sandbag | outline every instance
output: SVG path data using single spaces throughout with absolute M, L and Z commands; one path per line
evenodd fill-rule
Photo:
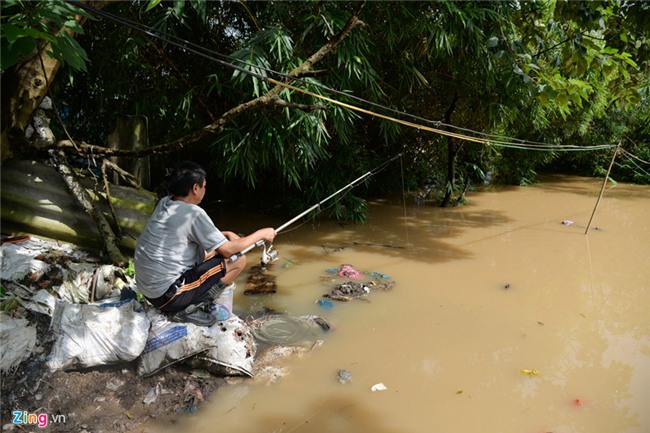
M 216 343 L 206 338 L 200 326 L 189 323 L 179 323 L 170 321 L 166 316 L 153 309 L 148 309 L 147 314 L 151 324 L 145 347 L 138 361 L 138 367 L 137 371 L 139 376 L 149 376 L 173 364 L 213 347 Z
M 51 371 L 62 369 L 84 368 L 132 361 L 141 354 L 146 344 L 149 326 L 149 321 L 140 303 L 133 298 L 118 302 L 108 302 L 101 304 L 70 304 L 58 301 L 53 315 L 51 327 L 56 336 L 56 340 L 46 364 Z
M 180 323 L 172 322 L 164 315 L 154 310 L 148 310 L 147 314 L 151 323 L 148 340 L 138 363 L 138 376 L 149 376 L 175 363 L 186 360 L 196 368 L 203 368 L 216 375 L 239 375 L 243 374 L 252 376 L 252 364 L 255 353 L 255 345 L 253 337 L 245 322 L 237 316 L 233 316 L 227 320 L 221 321 L 210 327 L 200 326 L 189 323 Z
M 217 376 L 236 376 L 243 375 L 252 377 L 254 360 L 256 353 L 256 346 L 255 339 L 249 326 L 243 320 L 236 316 L 232 316 L 227 320 L 219 322 L 210 327 L 204 328 L 204 332 L 218 344 L 208 350 L 189 359 L 188 363 L 194 368 L 202 368 Z

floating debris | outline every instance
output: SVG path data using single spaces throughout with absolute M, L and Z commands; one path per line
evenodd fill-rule
M 336 285 L 334 289 L 330 292 L 323 296 L 334 300 L 341 301 L 349 301 L 356 298 L 361 298 L 366 296 L 370 293 L 370 289 L 367 284 L 359 283 L 350 281 L 345 283 Z
M 267 267 L 258 265 L 252 267 L 249 275 L 244 293 L 245 295 L 256 294 L 272 294 L 277 292 L 276 276 L 267 272 Z
M 343 277 L 348 278 L 356 279 L 360 278 L 361 274 L 361 273 L 352 267 L 352 265 L 347 264 L 343 264 L 342 266 L 341 264 L 341 269 L 338 274 Z
M 566 220 L 562 221 L 562 224 L 568 226 L 573 225 L 574 223 L 574 221 L 569 220 Z
M 519 371 L 521 372 L 519 373 L 531 376 L 536 376 L 541 374 L 541 372 L 539 370 L 535 369 L 523 369 Z
M 352 378 L 352 374 L 348 371 L 344 369 L 340 369 L 339 371 L 338 369 L 337 375 L 339 382 L 343 384 L 350 382 Z
M 353 299 L 360 299 L 365 297 L 373 290 L 379 290 L 388 291 L 394 286 L 395 282 L 381 283 L 370 282 L 364 283 L 350 281 L 336 285 L 331 291 L 323 296 L 330 299 L 340 301 L 349 301 Z
M 366 276 L 367 275 L 381 279 L 390 279 L 390 276 L 386 274 L 379 273 L 374 271 L 369 271 L 371 272 L 366 272 Z
M 387 390 L 387 388 L 384 383 L 377 383 L 371 387 L 371 391 L 374 392 L 379 391 L 383 391 Z
M 315 302 L 320 305 L 321 308 L 326 309 L 331 309 L 335 306 L 334 305 L 332 302 L 324 300 L 323 300 L 320 299 Z

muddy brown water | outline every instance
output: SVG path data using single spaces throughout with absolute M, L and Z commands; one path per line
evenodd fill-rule
M 368 224 L 340 226 L 332 222 L 308 223 L 279 235 L 275 244 L 281 254 L 275 268 L 279 292 L 270 296 L 243 296 L 244 279 L 235 293 L 235 310 L 242 317 L 264 306 L 295 315 L 317 314 L 329 319 L 337 327 L 323 336 L 323 346 L 305 355 L 284 362 L 289 374 L 271 384 L 257 384 L 251 379 L 219 389 L 193 416 L 182 418 L 173 426 L 155 426 L 154 431 L 236 432 L 513 433 L 645 433 L 650 431 L 650 187 L 620 184 L 608 185 L 588 234 L 584 234 L 601 186 L 602 180 L 554 175 L 533 186 L 471 193 L 465 206 L 445 210 L 428 205 L 386 200 L 371 201 Z M 387 274 L 397 283 L 390 292 L 372 292 L 365 301 L 334 302 L 334 308 L 325 310 L 315 303 L 329 289 L 326 270 L 350 263 L 358 270 Z M 336 379 L 338 369 L 349 370 L 353 379 L 344 385 Z M 387 389 L 373 392 L 370 387 L 381 382 Z M 250 261 L 256 261 L 260 251 L 252 253 Z

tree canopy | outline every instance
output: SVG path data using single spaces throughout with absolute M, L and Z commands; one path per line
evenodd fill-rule
M 446 203 L 467 188 L 485 181 L 519 184 L 535 181 L 537 171 L 550 170 L 600 176 L 614 149 L 592 150 L 593 146 L 621 144 L 623 151 L 613 175 L 619 179 L 647 183 L 650 179 L 645 161 L 650 160 L 649 56 L 650 4 L 644 1 L 310 2 L 294 1 L 236 2 L 192 1 L 66 2 L 53 0 L 38 2 L 6 1 L 2 2 L 3 160 L 9 150 L 17 154 L 30 145 L 23 137 L 27 122 L 14 113 L 26 104 L 10 104 L 16 93 L 7 90 L 38 51 L 63 64 L 65 73 L 52 74 L 48 90 L 61 116 L 52 126 L 59 141 L 74 140 L 102 147 L 118 115 L 143 115 L 148 119 L 150 145 L 174 144 L 174 153 L 150 154 L 159 172 L 173 158 L 199 159 L 222 184 L 221 193 L 254 191 L 256 203 L 301 206 L 320 198 L 399 153 L 403 153 L 405 181 L 409 189 L 432 185 Z M 349 195 L 335 210 L 338 216 L 363 218 L 364 202 Z M 401 188 L 401 177 L 393 175 L 374 178 L 369 188 L 384 192 Z M 544 143 L 555 147 L 537 149 L 516 144 Z M 408 121 L 428 128 L 408 127 Z

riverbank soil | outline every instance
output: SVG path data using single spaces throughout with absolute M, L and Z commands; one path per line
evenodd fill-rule
M 172 366 L 150 377 L 141 378 L 136 375 L 136 362 L 81 371 L 58 371 L 49 375 L 44 364 L 45 358 L 50 352 L 53 341 L 47 341 L 49 316 L 27 313 L 27 317 L 32 325 L 36 325 L 40 344 L 31 358 L 19 365 L 14 371 L 2 373 L 2 431 L 31 432 L 46 428 L 51 432 L 85 432 L 90 433 L 113 432 L 141 432 L 153 422 L 171 425 L 179 419 L 195 412 L 210 394 L 218 387 L 226 383 L 226 379 L 178 365 Z M 29 414 L 47 414 L 47 421 L 42 418 L 29 420 Z
M 196 412 L 209 395 L 229 379 L 213 376 L 201 370 L 193 370 L 182 365 L 175 365 L 144 379 L 136 375 L 136 362 L 79 371 L 59 371 L 52 374 L 46 373 L 45 360 L 51 349 L 54 340 L 47 341 L 50 317 L 26 312 L 25 317 L 37 327 L 38 345 L 31 357 L 12 371 L 3 374 L 1 386 L 2 402 L 1 409 L 2 431 L 28 432 L 39 431 L 45 426 L 49 432 L 85 432 L 90 433 L 113 432 L 141 432 L 153 422 L 172 425 L 179 419 Z M 29 420 L 29 414 L 47 414 L 47 421 L 42 418 Z M 17 420 L 17 412 L 21 413 Z

